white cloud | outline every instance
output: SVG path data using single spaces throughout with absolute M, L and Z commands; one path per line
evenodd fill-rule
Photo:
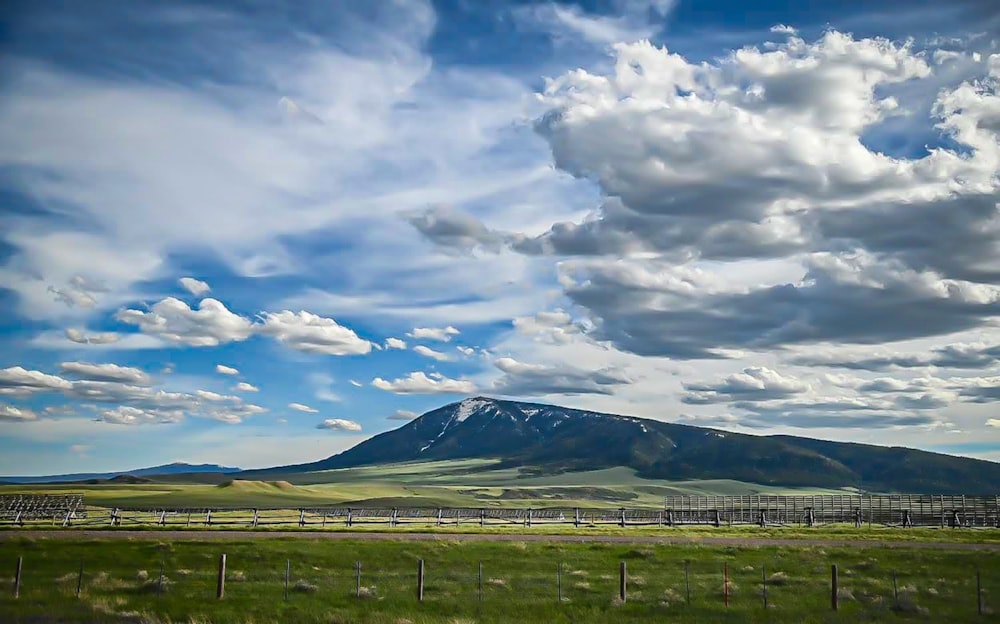
M 461 332 L 453 326 L 448 326 L 443 328 L 415 328 L 410 332 L 407 335 L 415 339 L 421 339 L 438 341 L 443 342 L 449 342 L 455 336 Z
M 308 413 L 318 413 L 318 410 L 304 404 L 294 402 L 288 404 L 288 408 L 298 411 Z
M 45 392 L 69 390 L 73 387 L 72 383 L 57 376 L 46 374 L 42 372 L 33 370 L 27 370 L 19 366 L 0 369 L 0 395 L 4 394 L 22 396 L 41 392 Z
M 62 372 L 84 379 L 98 381 L 114 381 L 137 385 L 148 385 L 152 384 L 152 379 L 145 371 L 132 367 L 125 367 L 110 363 L 102 364 L 96 364 L 81 362 L 64 362 L 59 365 Z
M 322 317 L 302 310 L 297 314 L 287 310 L 277 313 L 264 313 L 263 318 L 263 326 L 259 329 L 260 333 L 272 336 L 289 347 L 303 352 L 342 356 L 366 354 L 372 350 L 372 343 L 359 337 L 353 330 L 339 325 L 334 319 Z
M 728 376 L 720 383 L 685 383 L 684 387 L 687 392 L 682 401 L 691 404 L 703 404 L 725 402 L 736 400 L 751 401 L 760 401 L 786 397 L 810 391 L 810 385 L 794 377 L 784 375 L 765 367 L 747 367 L 742 372 Z
M 456 346 L 456 350 L 460 352 L 463 356 L 470 357 L 475 354 L 475 349 L 471 347 L 465 346 Z
M 392 349 L 403 350 L 407 348 L 407 343 L 403 340 L 398 338 L 392 337 L 388 337 L 385 342 L 385 347 L 388 349 Z
M 509 396 L 533 396 L 595 394 L 612 394 L 617 387 L 630 384 L 631 380 L 624 371 L 612 366 L 597 370 L 583 370 L 569 364 L 549 365 L 523 363 L 509 357 L 503 357 L 496 360 L 495 366 L 505 374 L 493 383 L 493 387 L 496 392 Z
M 618 42 L 629 42 L 651 37 L 661 30 L 664 16 L 670 12 L 675 0 L 617 0 L 612 6 L 613 14 L 605 15 L 588 12 L 576 5 L 551 2 L 531 4 L 515 8 L 513 14 L 518 23 L 548 32 L 557 42 L 570 44 L 582 41 L 594 45 L 601 46 Z M 651 19 L 655 15 L 659 19 Z
M 9 422 L 20 422 L 37 420 L 38 416 L 34 411 L 30 409 L 7 404 L 0 403 L 0 422 L 6 421 Z
M 776 24 L 770 28 L 770 32 L 783 34 L 794 35 L 798 33 L 797 29 L 791 26 L 783 24 Z
M 258 392 L 259 388 L 249 383 L 245 382 L 240 382 L 233 387 L 233 391 L 244 392 Z
M 363 385 L 362 383 L 352 379 L 348 382 L 352 385 L 356 387 L 363 387 L 364 383 Z
M 419 417 L 419 414 L 415 412 L 407 410 L 398 410 L 386 418 L 387 420 L 402 421 L 411 421 Z
M 315 428 L 322 429 L 342 431 L 358 432 L 362 430 L 361 424 L 350 420 L 340 419 L 325 419 L 322 423 L 318 424 Z
M 148 312 L 132 309 L 121 310 L 116 316 L 119 321 L 138 326 L 143 332 L 151 334 L 173 343 L 199 347 L 213 346 L 246 340 L 253 333 L 253 326 L 249 320 L 231 312 L 220 301 L 210 298 L 202 299 L 196 311 L 177 298 L 169 297 L 154 304 Z
M 117 333 L 113 332 L 105 332 L 89 334 L 82 330 L 72 328 L 68 328 L 64 330 L 65 337 L 72 342 L 80 344 L 93 344 L 97 345 L 117 343 L 120 339 Z
M 413 348 L 413 351 L 421 356 L 430 358 L 439 361 L 449 361 L 452 359 L 449 355 L 422 345 L 418 345 Z
M 476 392 L 476 387 L 471 381 L 462 379 L 453 379 L 437 375 L 429 376 L 422 372 L 412 372 L 406 377 L 389 381 L 379 377 L 375 378 L 372 382 L 372 386 L 378 389 L 399 394 L 470 394 Z
M 129 406 L 119 406 L 115 408 L 101 411 L 99 419 L 110 424 L 128 425 L 161 424 L 176 423 L 183 419 L 183 413 L 179 411 L 170 411 L 138 408 Z
M 986 421 L 986 426 L 990 427 L 999 428 L 1000 428 L 1000 419 L 996 419 L 992 418 Z
M 203 296 L 212 290 L 206 282 L 190 277 L 183 277 L 178 280 L 178 284 L 194 296 Z
M 216 364 L 215 371 L 220 374 L 226 375 L 233 376 L 239 375 L 239 370 L 235 368 L 220 364 Z

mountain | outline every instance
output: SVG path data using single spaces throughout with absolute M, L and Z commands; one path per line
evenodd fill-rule
M 43 476 L 18 476 L 0 477 L 5 483 L 18 484 L 72 482 L 95 480 L 105 480 L 116 479 L 121 482 L 120 477 L 142 477 L 166 475 L 201 473 L 220 473 L 225 474 L 242 472 L 240 468 L 223 466 L 212 464 L 200 464 L 172 463 L 164 465 L 118 472 L 100 473 L 79 473 Z
M 344 452 L 321 461 L 254 472 L 304 472 L 408 461 L 471 458 L 500 458 L 502 467 L 532 466 L 555 472 L 625 466 L 633 468 L 643 477 L 676 480 L 703 479 L 731 479 L 769 485 L 829 487 L 863 486 L 867 490 L 924 493 L 996 494 L 1000 483 L 1000 463 L 903 448 L 833 442 L 793 436 L 757 436 L 638 418 L 578 410 L 548 405 L 476 397 L 435 409 L 394 430 L 376 436 Z

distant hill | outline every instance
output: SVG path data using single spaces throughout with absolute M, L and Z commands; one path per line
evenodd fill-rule
M 615 466 L 633 467 L 641 477 L 676 480 L 701 479 L 730 479 L 767 485 L 829 487 L 863 487 L 868 490 L 919 493 L 996 494 L 1000 486 L 1000 463 L 903 448 L 832 442 L 792 436 L 757 436 L 631 417 L 591 412 L 554 406 L 477 397 L 454 403 L 429 412 L 395 430 L 383 433 L 339 454 L 317 462 L 242 473 L 246 475 L 305 472 L 407 461 L 470 458 L 500 458 L 502 466 L 538 466 L 549 472 L 598 469 Z
M 135 480 L 130 480 L 125 477 L 154 477 L 160 475 L 170 475 L 200 473 L 227 474 L 241 472 L 240 468 L 208 464 L 172 463 L 165 465 L 118 472 L 100 473 L 79 473 L 44 476 L 10 476 L 0 477 L 3 482 L 13 484 L 52 483 L 80 482 L 91 481 L 98 482 L 111 480 L 118 483 L 126 483 L 149 482 L 149 479 Z

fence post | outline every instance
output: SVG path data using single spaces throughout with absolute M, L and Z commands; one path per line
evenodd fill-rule
M 360 598 L 361 594 L 361 575 L 362 565 L 361 561 L 357 561 L 356 566 L 356 597 Z
M 561 578 L 562 564 L 558 562 L 557 567 L 557 593 L 558 601 L 562 604 L 562 585 Z
M 763 605 L 766 610 L 768 606 L 767 584 L 766 567 L 766 563 L 762 565 L 762 574 L 763 596 Z
M 729 608 L 729 582 L 728 565 L 727 561 L 724 565 L 724 601 L 725 607 Z
M 686 604 L 690 604 L 690 590 L 689 567 L 690 560 L 685 560 L 684 565 L 685 582 L 685 586 Z
M 20 589 L 21 585 L 22 567 L 23 563 L 23 557 L 19 556 L 17 560 L 16 567 L 15 579 L 14 584 L 14 597 L 15 599 L 19 598 Z
M 831 610 L 837 611 L 839 607 L 838 584 L 838 569 L 836 564 L 831 564 Z M 894 581 L 894 587 L 895 585 L 895 579 Z
M 896 571 L 894 569 L 892 574 L 893 590 L 894 602 L 894 606 L 897 610 L 899 607 L 898 588 Z
M 84 570 L 84 564 L 83 560 L 81 560 L 79 568 L 78 576 L 78 580 L 76 590 L 76 597 L 79 598 L 81 594 L 82 588 L 82 582 Z
M 481 603 L 483 600 L 483 566 L 481 560 L 478 565 L 478 598 Z
M 977 614 L 981 616 L 984 612 L 983 603 L 983 598 L 981 584 L 981 576 L 980 571 L 977 570 L 976 575 L 977 606 Z
M 288 595 L 290 575 L 290 560 L 286 559 L 286 565 L 284 579 L 284 600 L 288 601 Z
M 423 601 L 424 593 L 424 581 L 425 563 L 423 559 L 419 559 L 418 562 L 417 587 L 417 597 L 418 601 Z
M 620 573 L 619 596 L 622 603 L 626 602 L 627 598 L 627 565 L 626 561 L 620 561 Z
M 226 554 L 220 554 L 217 584 L 217 599 L 224 599 L 226 566 Z
M 157 587 L 157 596 L 162 595 L 163 591 L 164 571 L 164 563 L 162 559 L 161 560 L 160 568 Z M 82 581 L 83 564 L 81 561 L 80 578 Z M 79 583 L 77 593 L 79 597 Z

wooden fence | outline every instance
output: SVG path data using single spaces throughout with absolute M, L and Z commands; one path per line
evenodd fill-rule
M 610 526 L 662 526 L 702 525 L 817 526 L 839 523 L 867 526 L 1000 528 L 1000 496 L 898 495 L 826 495 L 822 496 L 668 496 L 663 509 L 531 508 L 360 508 L 333 506 L 291 509 L 242 507 L 234 508 L 115 509 L 74 507 L 72 513 L 51 516 L 51 521 L 74 526 L 246 527 L 299 527 L 322 528 L 338 526 L 355 527 L 378 525 L 393 527 L 408 525 L 439 526 L 520 526 L 565 525 L 577 527 Z M 43 519 L 0 514 L 0 523 L 24 525 Z
M 928 495 L 901 495 L 734 496 L 666 496 L 664 507 L 672 524 L 694 524 L 731 525 L 738 524 L 779 525 L 800 524 L 809 526 L 837 523 L 850 523 L 856 525 L 967 527 L 1000 527 L 1000 496 Z

